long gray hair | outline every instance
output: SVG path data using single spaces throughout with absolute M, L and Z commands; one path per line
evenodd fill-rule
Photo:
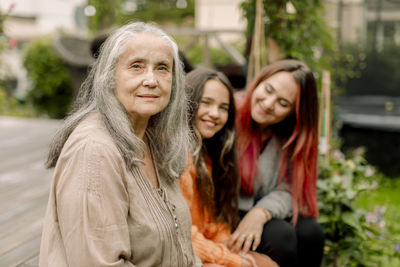
M 48 168 L 55 167 L 62 149 L 69 136 L 79 123 L 90 113 L 96 111 L 100 113 L 101 118 L 119 150 L 129 170 L 143 160 L 144 152 L 144 142 L 135 135 L 126 111 L 115 95 L 115 71 L 118 60 L 126 48 L 127 41 L 138 33 L 145 32 L 154 34 L 164 39 L 171 48 L 174 59 L 172 86 L 170 100 L 166 108 L 159 113 L 151 117 L 146 132 L 152 147 L 153 156 L 162 177 L 178 178 L 185 168 L 190 142 L 190 133 L 187 123 L 187 103 L 183 85 L 183 67 L 179 57 L 177 44 L 165 32 L 153 25 L 141 22 L 133 22 L 114 31 L 107 39 L 102 46 L 98 57 L 92 67 L 85 81 L 82 85 L 76 99 L 71 113 L 66 119 L 63 126 L 57 133 L 51 144 L 46 165 Z

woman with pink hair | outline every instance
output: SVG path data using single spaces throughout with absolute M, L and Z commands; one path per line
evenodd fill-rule
M 228 245 L 234 251 L 243 251 L 254 250 L 268 255 L 281 266 L 319 266 L 322 260 L 324 239 L 322 230 L 316 219 L 318 215 L 316 192 L 318 145 L 318 103 L 316 82 L 312 71 L 302 62 L 295 60 L 282 60 L 266 66 L 247 88 L 246 94 L 238 106 L 236 122 L 238 134 L 237 144 L 239 159 L 239 171 L 241 178 L 241 193 L 239 201 L 239 214 L 242 219 L 232 236 Z

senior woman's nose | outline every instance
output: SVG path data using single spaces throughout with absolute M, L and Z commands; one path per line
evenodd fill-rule
M 143 84 L 145 86 L 153 87 L 157 85 L 157 80 L 156 78 L 153 70 L 149 69 L 149 71 L 148 69 L 144 75 Z

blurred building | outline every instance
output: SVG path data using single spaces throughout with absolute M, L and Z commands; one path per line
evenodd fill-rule
M 22 98 L 25 92 L 29 87 L 29 82 L 26 77 L 26 72 L 22 65 L 23 44 L 37 37 L 51 34 L 57 31 L 81 35 L 86 35 L 84 9 L 88 0 L 0 0 L 0 9 L 3 14 L 8 11 L 11 5 L 13 7 L 4 23 L 4 33 L 9 46 L 2 54 L 2 64 L 0 68 L 0 78 L 13 86 L 12 90 L 15 95 Z
M 8 9 L 11 4 L 15 5 L 5 23 L 5 31 L 7 36 L 20 40 L 28 40 L 43 35 L 52 33 L 56 30 L 61 30 L 74 33 L 84 30 L 78 26 L 76 22 L 76 13 L 79 7 L 85 4 L 88 0 L 2 0 L 0 3 L 1 10 L 4 11 Z
M 355 78 L 346 84 L 347 94 L 334 100 L 337 104 L 336 119 L 339 126 L 339 134 L 341 138 L 341 148 L 346 152 L 361 146 L 366 149 L 365 156 L 369 163 L 378 167 L 381 172 L 388 176 L 396 177 L 400 175 L 400 155 L 397 148 L 400 143 L 400 108 L 399 86 L 396 82 L 394 67 L 395 63 L 387 60 L 388 54 L 374 52 L 384 52 L 384 47 L 392 47 L 392 49 L 400 49 L 400 0 L 324 0 L 327 11 L 326 15 L 327 21 L 336 31 L 338 43 L 356 45 L 367 53 L 379 56 L 368 61 L 364 61 L 364 67 L 367 66 L 361 79 Z M 395 59 L 391 54 L 390 59 Z
M 337 39 L 339 43 L 345 43 L 360 44 L 365 47 L 369 41 L 378 50 L 382 49 L 384 43 L 389 42 L 400 46 L 400 0 L 323 0 L 325 6 L 327 23 L 337 31 Z
M 195 0 L 195 28 L 201 30 L 236 30 L 243 31 L 246 29 L 247 23 L 245 19 L 243 18 L 240 7 L 241 0 Z M 237 34 L 230 36 L 232 38 L 238 38 Z

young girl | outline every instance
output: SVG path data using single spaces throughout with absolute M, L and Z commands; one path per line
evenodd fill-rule
M 227 78 L 221 73 L 207 69 L 197 69 L 188 74 L 185 81 L 185 86 L 191 108 L 189 115 L 190 126 L 198 139 L 197 145 L 193 154 L 193 163 L 184 174 L 180 182 L 182 192 L 189 206 L 192 217 L 192 241 L 196 253 L 206 266 L 256 266 L 256 260 L 259 266 L 273 266 L 273 262 L 266 256 L 255 253 L 243 253 L 239 254 L 231 252 L 224 244 L 229 240 L 231 231 L 237 224 L 239 185 L 239 180 L 235 150 L 235 108 L 232 88 Z
M 228 246 L 234 251 L 246 251 L 252 249 L 268 255 L 281 266 L 319 266 L 322 258 L 324 241 L 322 229 L 315 219 L 318 215 L 316 196 L 318 134 L 317 133 L 318 115 L 317 92 L 316 83 L 312 72 L 304 63 L 294 60 L 282 60 L 265 67 L 250 85 L 238 109 L 237 118 L 239 169 L 241 180 L 241 194 L 239 202 L 240 215 L 243 219 L 233 234 Z

